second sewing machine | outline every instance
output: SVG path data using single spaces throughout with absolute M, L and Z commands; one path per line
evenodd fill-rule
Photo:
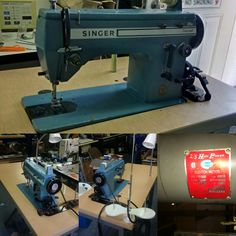
M 44 76 L 52 83 L 52 93 L 23 97 L 22 103 L 37 132 L 46 132 L 64 130 L 116 118 L 185 102 L 183 95 L 188 95 L 197 100 L 210 100 L 210 95 L 206 87 L 207 81 L 200 75 L 198 70 L 186 62 L 186 58 L 191 54 L 192 50 L 198 47 L 202 41 L 204 33 L 203 21 L 195 13 L 182 12 L 182 0 L 164 1 L 167 5 L 167 10 L 155 9 L 130 9 L 124 10 L 102 9 L 82 9 L 78 10 L 66 9 L 56 9 L 53 0 L 52 9 L 40 9 L 37 23 L 36 36 L 36 46 L 42 70 L 39 74 Z M 124 83 L 66 91 L 57 92 L 57 85 L 61 82 L 66 82 L 88 61 L 103 55 L 110 54 L 129 54 L 129 62 L 127 83 Z M 200 98 L 193 85 L 195 77 L 199 78 L 205 91 Z
M 110 203 L 113 201 L 117 200 L 118 195 L 128 183 L 128 180 L 122 179 L 125 167 L 125 164 L 123 159 L 114 159 L 116 160 L 103 161 L 95 172 L 93 176 L 93 178 L 95 185 L 94 189 L 94 193 L 90 196 L 93 201 L 97 201 L 103 203 Z

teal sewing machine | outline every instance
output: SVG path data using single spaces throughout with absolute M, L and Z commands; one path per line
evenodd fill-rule
M 182 12 L 182 1 L 176 0 L 169 4 L 166 10 L 155 9 L 151 10 L 140 9 L 116 10 L 97 9 L 93 10 L 83 9 L 79 10 L 57 9 L 40 9 L 37 23 L 36 36 L 36 46 L 42 70 L 39 74 L 46 77 L 52 83 L 52 93 L 23 97 L 22 103 L 37 132 L 53 132 L 77 127 L 146 111 L 165 107 L 185 102 L 182 96 L 182 86 L 186 62 L 186 58 L 191 54 L 192 50 L 200 45 L 204 33 L 203 24 L 200 18 L 195 14 Z M 61 82 L 66 82 L 88 61 L 100 56 L 108 54 L 129 54 L 129 61 L 127 83 L 73 90 L 69 91 L 57 92 L 57 85 Z
M 111 202 L 116 200 L 117 195 L 121 192 L 128 183 L 128 180 L 122 179 L 125 167 L 125 164 L 123 159 L 114 159 L 116 160 L 105 161 L 101 163 L 99 167 L 95 172 L 93 176 L 94 184 L 95 182 L 94 193 L 89 197 L 94 201 L 96 201 L 104 203 L 111 203 Z

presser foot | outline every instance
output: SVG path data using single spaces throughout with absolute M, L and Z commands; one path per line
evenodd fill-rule
M 53 98 L 51 102 L 51 105 L 52 109 L 56 109 L 54 110 L 58 109 L 62 108 L 60 107 L 63 106 L 61 97 L 60 99 L 55 99 Z

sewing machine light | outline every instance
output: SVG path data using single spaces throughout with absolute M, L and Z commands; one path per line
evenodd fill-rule
M 156 142 L 156 137 L 157 135 L 153 133 L 151 133 L 147 135 L 143 143 L 143 146 L 147 148 L 152 150 L 151 155 L 151 163 L 150 167 L 149 176 L 151 176 L 152 171 L 152 167 L 153 161 L 152 163 L 153 159 L 152 161 L 153 157 L 153 152 L 155 148 Z
M 53 134 L 49 134 L 49 142 L 52 143 L 59 143 L 62 139 L 61 135 L 58 133 L 51 133 Z
M 151 134 L 148 134 L 143 142 L 143 146 L 149 149 L 155 149 L 156 141 L 156 137 L 157 135 L 153 133 L 149 133 Z
M 52 143 L 57 143 L 61 141 L 62 139 L 60 134 L 58 133 L 51 133 L 53 134 L 49 134 L 49 142 Z M 40 143 L 47 134 L 46 133 L 44 134 L 38 139 L 36 147 L 36 152 L 35 157 L 36 155 L 36 159 L 38 162 L 39 145 Z

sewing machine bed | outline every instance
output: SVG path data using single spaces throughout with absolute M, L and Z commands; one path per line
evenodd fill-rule
M 46 208 L 45 210 L 45 205 L 39 201 L 36 200 L 32 194 L 29 188 L 26 183 L 20 183 L 22 184 L 17 184 L 17 186 L 21 191 L 27 198 L 35 208 L 40 216 L 40 214 L 50 216 L 53 215 L 69 210 L 70 208 L 67 207 L 66 204 L 61 204 L 53 208 L 47 210 Z M 71 203 L 71 206 L 74 207 L 78 205 L 78 201 L 76 200 L 69 200 L 68 203 Z M 44 211 L 44 214 L 43 213 Z
M 30 118 L 35 130 L 40 133 L 49 132 L 54 132 L 66 130 L 90 124 L 104 121 L 121 117 L 143 112 L 156 109 L 178 104 L 185 102 L 183 98 L 172 99 L 158 102 L 156 103 L 146 103 L 128 89 L 126 83 L 120 83 L 122 84 L 109 85 L 97 87 L 66 91 L 62 92 L 58 92 L 58 98 L 62 98 L 63 102 L 71 105 L 65 107 L 61 112 L 57 113 L 49 112 L 45 112 L 50 105 L 51 101 L 51 93 L 29 96 L 22 98 L 22 103 L 27 113 Z

